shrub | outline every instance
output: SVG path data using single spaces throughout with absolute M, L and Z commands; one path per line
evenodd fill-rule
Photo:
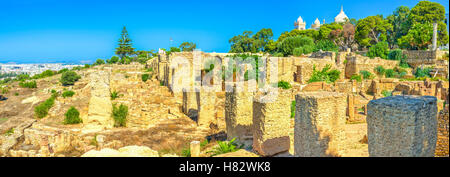
M 128 113 L 128 107 L 122 104 L 118 107 L 115 106 L 117 105 L 113 105 L 113 116 L 115 124 L 113 125 L 116 127 L 125 127 L 126 125 L 126 120 Z
M 60 81 L 64 86 L 71 85 L 72 85 L 82 77 L 80 76 L 75 72 L 73 71 L 67 71 L 69 72 L 64 72 L 61 77 Z
M 326 40 L 321 40 L 316 43 L 316 46 L 314 51 L 320 51 L 318 50 L 327 51 L 333 51 L 337 52 L 339 49 L 339 47 L 335 45 L 332 41 L 328 40 L 324 39 Z
M 362 79 L 361 75 L 360 75 L 355 74 L 351 76 L 350 80 L 356 80 L 357 82 L 361 82 L 362 80 Z
M 430 72 L 432 68 L 428 67 L 424 68 L 417 67 L 414 73 L 415 77 L 419 78 L 420 77 L 431 77 Z
M 184 157 L 191 157 L 191 154 L 190 147 L 188 147 L 183 149 L 182 148 L 181 156 Z
M 1 89 L 1 93 L 4 94 L 8 94 L 9 92 L 9 91 L 8 87 L 4 87 Z
M 112 100 L 114 100 L 119 97 L 119 93 L 116 91 L 114 91 L 110 93 L 111 99 Z
M 291 104 L 291 118 L 294 118 L 295 116 L 296 102 L 297 101 L 292 101 Z
M 363 71 L 360 71 L 360 75 L 364 76 L 363 77 L 363 79 L 372 79 L 373 78 L 373 74 L 370 72 L 365 70 L 361 70 Z
M 27 74 L 21 74 L 17 76 L 16 75 L 16 79 L 20 81 L 24 81 L 30 79 L 30 76 Z
M 293 51 L 293 55 L 296 56 L 301 56 L 303 53 L 303 48 L 301 47 L 297 47 L 299 48 L 295 48 Z
M 279 43 L 277 47 L 279 51 L 280 52 L 284 54 L 284 56 L 292 55 L 295 48 L 301 47 L 309 45 L 310 46 L 315 46 L 314 41 L 312 38 L 305 36 L 291 36 L 293 37 L 288 37 L 283 40 L 283 41 Z M 305 53 L 305 51 L 302 52 Z
M 59 74 L 69 71 L 69 69 L 67 68 L 65 68 L 57 72 Z
M 242 145 L 239 147 L 236 146 L 238 145 L 234 142 L 236 138 L 231 139 L 233 140 L 226 142 L 228 141 L 221 142 L 223 141 L 216 141 L 218 142 L 218 146 L 213 149 L 215 150 L 211 151 L 212 153 L 211 157 L 212 156 L 215 156 L 221 154 L 232 152 L 234 152 L 243 147 L 243 145 Z
M 373 46 L 370 47 L 368 52 L 367 55 L 368 57 L 372 58 L 379 57 L 385 59 L 386 59 L 389 51 L 389 47 L 387 42 L 383 41 L 381 42 L 379 42 Z
M 105 64 L 105 61 L 101 59 L 97 59 L 95 63 L 92 65 L 100 65 Z
M 273 57 L 284 57 L 284 54 L 280 52 L 276 53 L 275 54 L 274 52 Z
M 37 84 L 36 81 L 32 81 L 28 82 L 20 82 L 19 85 L 20 87 L 25 88 L 37 88 Z
M 35 114 L 37 117 L 38 118 L 42 118 L 48 115 L 48 112 L 50 108 L 54 105 L 54 102 L 57 96 L 56 92 L 55 94 L 51 94 L 53 95 L 48 99 L 39 105 L 35 107 Z
M 15 92 L 15 96 L 19 96 L 19 93 L 17 92 Z
M 398 73 L 396 72 L 392 69 L 386 69 L 385 72 L 385 77 L 388 78 L 393 78 L 398 76 Z
M 76 93 L 73 91 L 68 90 L 70 91 L 66 91 L 62 93 L 62 97 L 64 98 L 71 97 Z
M 75 124 L 82 123 L 82 119 L 79 117 L 80 113 L 79 112 L 76 108 L 72 106 L 65 114 L 65 119 L 63 123 L 66 124 Z
M 13 128 L 11 128 L 7 130 L 4 135 L 6 136 L 10 136 L 10 135 L 14 134 L 15 129 Z
M 314 45 L 304 45 L 303 48 L 303 54 L 308 54 L 312 53 L 315 49 Z
M 386 97 L 392 96 L 392 92 L 391 91 L 383 90 L 382 93 L 383 96 Z
M 112 56 L 110 60 L 107 60 L 107 63 L 110 64 L 114 64 L 118 62 L 119 61 L 119 57 L 115 56 Z
M 290 89 L 291 87 L 290 83 L 285 81 L 279 81 L 277 85 L 279 88 L 286 89 Z
M 400 61 L 399 66 L 404 68 L 408 68 L 410 67 L 409 64 L 408 65 L 406 61 L 407 57 L 405 54 L 404 55 L 401 49 L 396 49 L 391 51 L 390 51 L 388 55 L 388 59 L 393 60 L 395 60 Z
M 150 75 L 148 74 L 142 74 L 141 77 L 142 81 L 145 82 L 149 79 Z
M 377 74 L 382 76 L 383 75 L 385 74 L 385 68 L 382 66 L 376 66 L 378 67 L 374 67 L 376 68 L 374 69 Z
M 51 70 L 47 70 L 38 75 L 40 77 L 38 78 L 43 78 L 50 77 L 56 74 L 55 73 L 55 72 Z
M 331 65 L 327 64 L 322 70 L 316 70 L 316 66 L 314 64 L 313 68 L 313 72 L 310 79 L 309 78 L 308 83 L 326 81 L 324 82 L 331 83 L 332 83 L 336 81 L 339 77 L 341 72 L 335 69 L 331 70 L 330 71 Z

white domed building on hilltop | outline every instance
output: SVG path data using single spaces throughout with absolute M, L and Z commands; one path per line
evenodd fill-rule
M 295 28 L 296 29 L 301 30 L 305 30 L 306 28 L 306 21 L 305 23 L 300 15 L 299 17 L 295 23 L 294 22 Z
M 311 29 L 318 30 L 319 30 L 321 25 L 319 20 L 318 19 L 317 17 L 315 21 L 311 26 Z
M 349 20 L 349 19 L 345 13 L 343 9 L 343 6 L 341 6 L 341 10 L 339 14 L 334 18 L 334 21 L 337 23 L 343 23 Z

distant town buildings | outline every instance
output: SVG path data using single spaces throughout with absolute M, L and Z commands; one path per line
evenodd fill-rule
M 31 76 L 42 73 L 43 72 L 47 70 L 59 71 L 60 70 L 67 68 L 67 69 L 71 69 L 78 66 L 83 66 L 81 65 L 75 65 L 55 64 L 0 64 L 0 74 L 10 73 L 21 74 L 28 74 Z
M 343 9 L 343 6 L 341 6 L 341 10 L 339 14 L 334 18 L 334 22 L 339 23 L 343 23 L 349 20 L 349 19 L 345 13 Z M 302 18 L 300 15 L 299 17 L 295 23 L 294 22 L 295 29 L 301 30 L 305 30 L 306 28 L 306 23 Z M 318 30 L 320 29 L 320 26 L 324 24 L 325 24 L 325 19 L 321 25 L 318 18 L 316 18 L 316 19 L 312 25 L 311 24 L 311 29 Z

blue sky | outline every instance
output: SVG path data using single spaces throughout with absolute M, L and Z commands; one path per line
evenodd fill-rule
M 174 39 L 172 46 L 177 46 L 184 41 L 194 41 L 201 50 L 209 52 L 227 52 L 230 45 L 227 40 L 247 30 L 256 32 L 263 28 L 271 28 L 276 39 L 282 32 L 292 30 L 294 21 L 301 15 L 307 23 L 307 29 L 316 18 L 330 23 L 339 12 L 342 4 L 346 13 L 349 17 L 358 19 L 377 14 L 389 15 L 400 5 L 412 7 L 419 1 L 415 0 L 379 0 L 375 1 L 327 0 L 314 1 L 306 0 L 261 0 L 257 1 L 235 0 L 197 0 L 185 1 L 173 0 L 169 1 L 105 0 L 0 0 L 0 62 L 37 62 L 60 61 L 93 61 L 98 58 L 109 58 L 113 55 L 122 27 L 126 26 L 133 41 L 134 47 L 140 50 L 147 50 L 161 48 L 167 48 L 171 46 L 170 38 Z M 433 0 L 445 6 L 448 13 L 448 0 Z

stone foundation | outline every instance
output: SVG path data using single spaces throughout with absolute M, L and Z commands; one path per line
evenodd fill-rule
M 296 96 L 296 110 L 295 119 L 294 142 L 294 148 L 295 156 L 308 157 L 340 156 L 345 136 L 344 128 L 346 117 L 346 95 L 344 94 L 332 92 L 309 92 L 305 93 L 301 93 Z
M 449 157 L 449 109 L 448 105 L 439 113 L 438 120 L 438 134 L 437 143 L 436 147 L 435 156 L 440 157 Z
M 437 132 L 437 101 L 435 97 L 427 96 L 420 97 L 414 96 L 392 96 L 370 101 L 368 105 L 368 112 L 367 119 L 368 133 L 369 155 L 372 157 L 429 157 L 434 156 L 436 144 Z
M 252 120 L 253 112 L 253 93 L 244 90 L 240 91 L 236 90 L 236 87 L 233 87 L 233 92 L 226 92 L 225 105 L 225 116 L 227 135 L 228 141 L 235 137 L 238 142 L 244 143 L 250 140 L 250 143 L 245 143 L 251 145 L 251 141 L 253 137 L 252 134 L 252 128 L 253 118 Z

